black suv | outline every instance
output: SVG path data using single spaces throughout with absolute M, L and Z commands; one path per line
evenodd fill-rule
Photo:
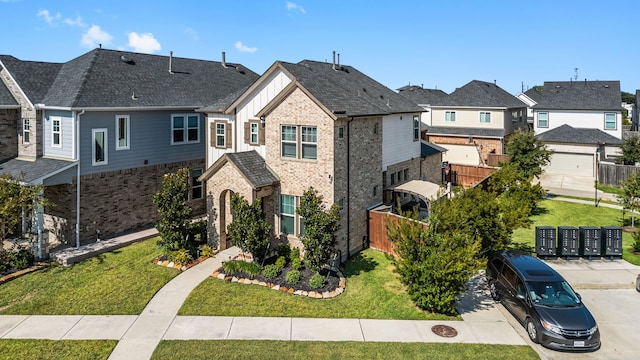
M 600 334 L 595 320 L 581 300 L 580 296 L 571 287 L 562 276 L 542 261 L 525 253 L 510 251 L 503 251 L 496 254 L 489 259 L 486 273 L 491 296 L 495 300 L 502 303 L 526 329 L 528 335 L 533 342 L 557 350 L 597 350 L 600 346 Z

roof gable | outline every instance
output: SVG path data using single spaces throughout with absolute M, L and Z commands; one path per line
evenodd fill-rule
M 5 107 L 14 107 L 19 105 L 18 103 L 10 91 L 6 86 L 4 82 L 0 81 L 0 108 Z
M 279 182 L 279 179 L 273 171 L 269 168 L 264 159 L 254 150 L 234 153 L 224 153 L 200 178 L 200 180 L 206 180 L 214 176 L 226 163 L 231 163 L 249 183 L 254 190 L 264 186 L 272 185 Z
M 621 94 L 619 81 L 557 81 L 555 82 L 545 82 L 543 87 L 536 89 L 530 89 L 527 94 L 531 93 L 539 99 L 534 99 L 537 103 L 533 108 L 538 109 L 561 110 L 610 110 L 621 111 Z M 537 91 L 538 95 L 534 95 Z
M 0 55 L 0 60 L 11 76 L 24 93 L 25 95 L 32 104 L 42 103 L 48 91 L 55 79 L 62 65 L 59 63 L 53 63 L 29 61 L 20 60 L 12 56 L 4 55 Z
M 451 106 L 473 107 L 496 108 L 519 108 L 526 107 L 526 104 L 519 99 L 493 83 L 475 80 L 473 80 L 462 87 L 458 88 L 442 101 L 440 105 Z
M 622 144 L 623 141 L 599 129 L 587 128 L 574 128 L 569 125 L 565 124 L 563 125 L 540 134 L 536 135 L 536 138 L 545 142 L 564 143 L 587 144 L 606 144 L 617 145 Z

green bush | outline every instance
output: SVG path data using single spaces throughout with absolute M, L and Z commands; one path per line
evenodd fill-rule
M 200 249 L 200 254 L 201 256 L 212 257 L 215 255 L 215 249 L 208 245 L 202 245 Z
M 292 247 L 289 254 L 289 258 L 292 262 L 295 259 L 300 259 L 300 249 L 296 247 Z
M 292 269 L 297 271 L 300 269 L 302 261 L 299 257 L 297 258 L 293 258 L 291 261 L 291 263 Z
M 309 284 L 312 288 L 317 289 L 322 288 L 325 284 L 325 277 L 319 274 L 320 273 L 315 273 L 309 280 Z
M 638 231 L 633 233 L 633 237 L 634 241 L 632 245 L 633 250 L 637 252 L 640 252 L 640 231 Z
M 266 265 L 262 271 L 262 275 L 267 278 L 272 279 L 276 278 L 280 273 L 280 269 L 281 270 L 278 266 L 274 264 L 269 264 L 271 265 Z
M 239 271 L 242 271 L 250 275 L 257 275 L 259 274 L 261 269 L 260 268 L 259 264 L 258 264 L 254 262 L 249 262 L 241 261 L 240 260 L 239 265 L 240 266 Z
M 11 266 L 10 265 L 13 258 L 13 256 L 11 252 L 7 250 L 0 246 L 0 274 L 4 272 L 9 270 Z
M 280 256 L 276 259 L 275 263 L 275 267 L 276 266 L 281 269 L 286 265 L 286 259 L 284 256 Z
M 299 271 L 297 270 L 292 270 L 286 273 L 286 282 L 291 285 L 295 285 L 296 284 L 300 281 L 301 275 Z
M 169 255 L 169 260 L 174 262 L 176 264 L 181 265 L 185 265 L 192 261 L 193 259 L 191 255 L 187 249 L 182 248 L 175 251 L 170 252 Z
M 13 256 L 13 260 L 11 264 L 15 269 L 23 269 L 28 267 L 32 265 L 34 261 L 34 255 L 27 249 L 22 249 L 16 252 L 15 252 Z
M 289 244 L 284 243 L 280 243 L 277 248 L 277 254 L 279 257 L 281 256 L 286 258 L 287 259 L 289 258 L 291 250 Z
M 223 263 L 223 269 L 226 274 L 232 274 L 238 271 L 239 271 L 240 266 L 239 265 L 240 262 L 238 261 L 229 261 Z

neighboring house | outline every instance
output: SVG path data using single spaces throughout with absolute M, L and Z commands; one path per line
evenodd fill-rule
M 428 173 L 440 171 L 441 161 L 423 161 L 421 157 L 420 120 L 421 108 L 350 66 L 305 60 L 298 63 L 276 62 L 246 91 L 229 106 L 213 105 L 200 110 L 207 113 L 208 135 L 207 170 L 201 178 L 206 184 L 209 206 L 210 236 L 218 240 L 220 249 L 227 247 L 226 227 L 231 220 L 229 200 L 232 193 L 240 194 L 251 202 L 261 198 L 266 218 L 273 226 L 273 238 L 301 247 L 299 236 L 305 232 L 296 210 L 304 191 L 312 187 L 322 196 L 327 207 L 336 204 L 341 207 L 340 229 L 336 235 L 341 259 L 362 249 L 368 238 L 368 220 L 367 209 L 383 202 L 383 194 L 392 192 L 396 186 L 412 180 L 429 178 Z
M 449 95 L 445 92 L 438 89 L 426 89 L 421 86 L 409 85 L 398 89 L 398 93 L 422 107 L 425 111 L 421 115 L 421 121 L 423 126 L 421 137 L 426 138 L 427 125 L 430 123 L 431 104 L 436 104 Z
M 516 130 L 527 128 L 526 113 L 526 104 L 493 83 L 474 80 L 446 96 L 436 100 L 432 103 L 426 117 L 427 130 L 426 135 L 427 140 L 448 149 L 443 159 L 453 164 L 480 166 L 486 164 L 489 154 L 504 155 L 506 139 Z
M 632 131 L 640 131 L 640 113 L 639 109 L 640 103 L 639 105 L 640 97 L 640 90 L 636 90 L 635 97 L 635 104 L 633 105 L 632 116 Z
M 546 173 L 552 174 L 596 177 L 597 161 L 615 158 L 620 155 L 620 148 L 622 133 L 622 115 L 620 81 L 562 81 L 560 82 L 545 82 L 544 86 L 531 89 L 524 93 L 536 102 L 533 106 L 534 130 L 537 137 L 545 141 L 549 149 L 554 151 L 549 164 L 545 169 Z
M 44 184 L 44 195 L 54 206 L 48 207 L 37 216 L 30 229 L 27 222 L 22 231 L 49 231 L 50 241 L 79 243 L 153 225 L 157 218 L 157 210 L 152 202 L 152 195 L 161 189 L 163 175 L 183 167 L 189 168 L 191 173 L 189 201 L 196 215 L 206 213 L 203 186 L 196 179 L 205 171 L 206 131 L 204 115 L 194 111 L 245 89 L 258 78 L 257 74 L 236 64 L 218 62 L 126 52 L 99 48 L 65 63 L 52 63 L 24 61 L 11 56 L 0 56 L 0 110 L 0 139 L 11 139 L 11 150 L 2 153 L 3 158 L 12 158 L 0 164 L 0 172 L 22 177 L 24 184 Z M 5 86 L 12 98 L 6 96 Z

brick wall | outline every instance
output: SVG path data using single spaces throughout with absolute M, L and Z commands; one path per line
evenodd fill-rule
M 0 162 L 6 161 L 6 160 L 17 157 L 18 153 L 18 137 L 17 133 L 18 129 L 17 125 L 20 113 L 18 109 L 0 109 Z
M 431 155 L 421 160 L 421 166 L 422 176 L 424 180 L 438 184 L 441 184 L 442 180 L 442 155 L 440 152 L 439 154 Z

